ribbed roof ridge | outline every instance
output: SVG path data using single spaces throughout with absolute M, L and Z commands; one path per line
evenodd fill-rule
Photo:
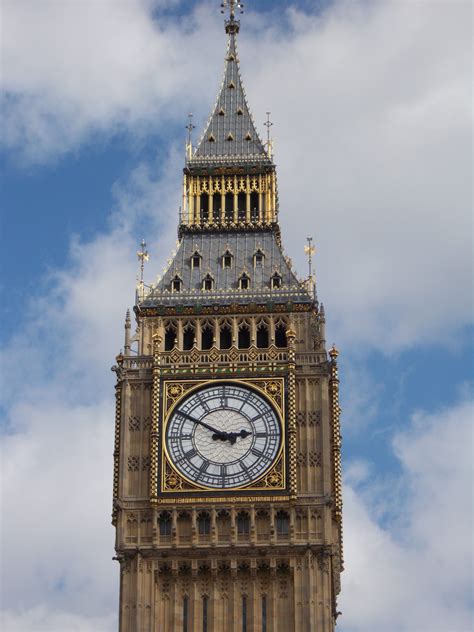
M 273 164 L 259 136 L 247 102 L 239 67 L 236 40 L 236 31 L 230 29 L 225 60 L 224 74 L 214 107 L 193 156 L 188 161 L 188 166 L 198 165 L 204 163 L 224 164 L 240 162 L 249 162 Z

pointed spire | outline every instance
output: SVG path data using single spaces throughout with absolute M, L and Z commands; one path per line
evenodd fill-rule
M 195 152 L 187 161 L 187 167 L 209 166 L 227 164 L 265 164 L 269 166 L 273 164 L 265 146 L 259 136 L 249 108 L 247 102 L 239 67 L 236 38 L 240 28 L 240 22 L 234 18 L 237 10 L 242 11 L 243 4 L 232 0 L 221 3 L 221 11 L 229 10 L 229 18 L 225 22 L 225 29 L 228 36 L 228 42 L 225 62 L 224 75 L 215 105 Z
M 126 356 L 130 355 L 131 345 L 130 335 L 131 331 L 131 322 L 130 311 L 131 310 L 127 309 L 125 323 L 125 334 L 124 351 L 124 355 Z

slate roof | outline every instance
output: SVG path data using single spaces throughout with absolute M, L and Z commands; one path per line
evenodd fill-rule
M 284 303 L 289 301 L 311 303 L 312 298 L 303 285 L 297 278 L 291 269 L 291 264 L 284 255 L 279 245 L 274 231 L 269 230 L 260 232 L 250 232 L 185 234 L 180 241 L 177 252 L 163 276 L 140 304 L 141 307 L 202 305 L 223 305 L 237 303 L 265 302 Z M 244 272 L 250 277 L 250 287 L 246 290 L 239 289 L 239 279 Z M 276 272 L 282 277 L 281 288 L 271 289 L 271 277 Z M 214 280 L 212 290 L 204 290 L 201 283 L 208 273 Z M 171 284 L 176 275 L 182 280 L 181 292 L 171 292 Z M 232 255 L 232 268 L 223 268 L 222 257 L 227 251 Z M 199 268 L 192 268 L 191 258 L 196 251 L 202 257 Z M 259 250 L 264 254 L 262 263 L 254 266 L 254 256 Z
M 224 75 L 215 106 L 193 156 L 187 162 L 187 168 L 203 166 L 230 164 L 261 164 L 269 166 L 273 165 L 258 134 L 247 103 L 239 68 L 236 41 L 236 37 L 238 30 L 238 22 L 230 22 L 235 27 L 228 30 L 229 36 L 225 64 Z

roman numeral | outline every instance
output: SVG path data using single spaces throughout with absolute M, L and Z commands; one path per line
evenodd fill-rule
M 263 458 L 267 460 L 268 460 L 268 456 L 263 452 L 255 448 L 252 448 L 251 451 L 252 454 L 259 458 Z
M 192 458 L 197 455 L 197 450 L 194 448 L 192 448 L 192 449 L 185 453 L 181 459 L 180 458 L 180 462 L 184 460 L 188 460 Z

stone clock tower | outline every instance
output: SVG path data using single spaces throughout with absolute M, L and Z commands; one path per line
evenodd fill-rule
M 120 632 L 328 632 L 334 629 L 342 566 L 341 487 L 337 349 L 326 350 L 324 309 L 317 302 L 312 276 L 302 282 L 295 275 L 281 245 L 275 166 L 269 142 L 263 145 L 254 126 L 240 76 L 236 41 L 240 23 L 235 19 L 236 2 L 230 0 L 226 31 L 228 38 L 224 76 L 214 108 L 196 149 L 187 143 L 178 249 L 162 278 L 150 288 L 140 283 L 134 310 L 138 329 L 132 337 L 130 315 L 125 322 L 125 350 L 117 359 L 113 505 L 117 558 L 120 564 Z

